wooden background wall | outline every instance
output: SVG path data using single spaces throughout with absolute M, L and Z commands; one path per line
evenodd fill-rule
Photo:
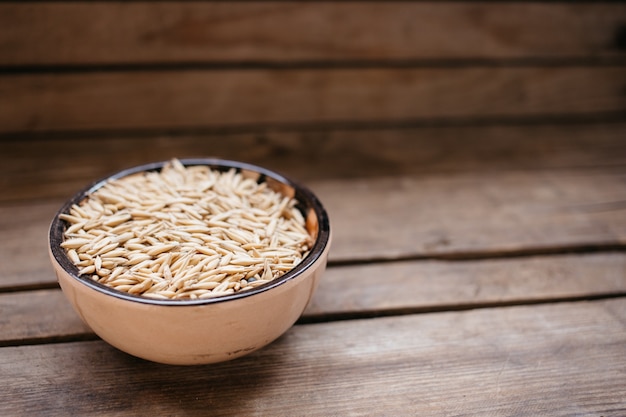
M 542 151 L 556 152 L 566 143 L 580 143 L 580 148 L 610 160 L 615 142 L 626 136 L 626 5 L 616 2 L 414 1 L 316 2 L 164 1 L 146 2 L 84 1 L 50 2 L 0 2 L 0 201 L 68 196 L 88 181 L 135 163 L 178 157 L 215 155 L 260 163 L 306 180 L 332 175 L 417 174 L 422 170 L 483 169 L 513 150 L 529 165 L 541 163 Z M 371 160 L 371 170 L 354 171 L 349 159 L 358 154 Z M 115 156 L 125 153 L 124 166 Z

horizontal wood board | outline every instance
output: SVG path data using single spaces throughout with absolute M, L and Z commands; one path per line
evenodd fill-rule
M 301 322 L 315 322 L 349 318 L 475 308 L 494 306 L 556 302 L 567 300 L 626 295 L 626 254 L 605 254 L 567 255 L 494 260 L 449 262 L 435 261 L 417 261 L 328 268 L 311 302 L 302 317 Z M 83 324 L 59 289 L 0 293 L 0 346 L 75 340 L 95 337 L 89 328 Z
M 626 66 L 557 67 L 529 67 L 413 68 L 238 70 L 212 70 L 104 72 L 48 74 L 15 74 L 0 76 L 0 133 L 23 132 L 219 128 L 241 126 L 303 126 L 380 123 L 403 123 L 419 120 L 458 120 L 570 116 L 594 114 L 622 114 L 626 109 Z
M 101 136 L 77 135 L 73 136 L 63 135 L 0 140 L 0 202 L 13 202 L 27 199 L 66 198 L 93 181 L 120 170 L 147 163 L 177 158 L 215 157 L 243 161 L 272 169 L 305 184 L 315 181 L 392 176 L 426 176 L 435 174 L 496 173 L 504 171 L 626 166 L 626 123 L 596 123 L 483 126 L 479 125 L 364 129 L 305 130 L 301 131 L 255 130 L 245 133 L 214 133 L 175 135 L 164 133 L 144 136 L 120 135 Z
M 64 297 L 60 289 L 54 289 L 0 294 L 0 346 L 36 343 L 53 343 L 59 341 L 76 340 L 87 335 L 93 338 L 91 330 L 81 320 Z
M 113 65 L 152 64 L 318 62 L 509 59 L 592 59 L 624 56 L 623 33 L 626 16 L 626 8 L 623 4 L 595 3 L 532 2 L 235 2 L 60 2 L 46 3 L 0 3 L 0 66 Z
M 585 246 L 624 244 L 626 237 L 626 213 L 624 209 L 626 172 L 617 168 L 613 170 L 580 170 L 549 172 L 520 172 L 504 173 L 495 178 L 485 174 L 467 174 L 453 177 L 435 176 L 424 178 L 389 178 L 385 179 L 323 182 L 313 188 L 327 205 L 335 232 L 331 259 L 335 261 L 395 259 L 416 256 L 464 257 L 488 253 L 492 255 L 523 252 L 527 249 L 546 250 L 559 247 L 563 249 Z
M 5 382 L 0 395 L 0 414 L 14 416 L 63 413 L 70 415 L 142 415 L 150 414 L 221 415 L 325 416 L 332 415 L 456 415 L 471 416 L 500 415 L 533 416 L 540 415 L 563 416 L 582 415 L 623 416 L 626 411 L 625 389 L 626 303 L 620 300 L 597 302 L 530 306 L 418 315 L 296 326 L 270 346 L 238 360 L 209 366 L 179 367 L 159 365 L 132 358 L 99 341 L 1 348 L 0 371 Z
M 320 283 L 317 291 L 305 313 L 305 319 L 332 317 L 380 315 L 413 312 L 426 312 L 445 309 L 452 310 L 459 308 L 479 307 L 491 305 L 544 302 L 578 298 L 618 295 L 626 295 L 626 253 L 605 253 L 598 254 L 554 255 L 504 259 L 490 259 L 475 261 L 409 261 L 336 267 L 329 268 Z
M 425 177 L 398 177 L 352 180 L 319 181 L 309 184 L 328 210 L 334 235 L 329 260 L 335 263 L 356 262 L 425 257 L 454 258 L 470 258 L 623 247 L 626 242 L 626 213 L 623 208 L 626 197 L 626 167 L 613 167 L 532 172 L 522 171 L 503 172 L 496 176 L 489 173 L 468 173 L 456 175 L 436 175 Z M 0 229 L 4 238 L 0 241 L 0 262 L 3 266 L 0 276 L 0 286 L 18 287 L 54 282 L 47 251 L 47 232 L 51 219 L 62 204 L 62 200 L 50 200 L 37 203 L 23 203 L 0 206 Z

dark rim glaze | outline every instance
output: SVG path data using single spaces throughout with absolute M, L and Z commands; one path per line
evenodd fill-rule
M 330 222 L 326 211 L 316 196 L 307 188 L 281 175 L 261 167 L 241 162 L 211 158 L 202 158 L 198 159 L 180 159 L 181 163 L 186 166 L 204 165 L 223 172 L 233 168 L 239 171 L 251 171 L 259 174 L 258 182 L 262 182 L 269 178 L 287 185 L 295 190 L 296 205 L 305 215 L 309 210 L 313 210 L 317 218 L 318 227 L 316 239 L 308 255 L 295 267 L 280 277 L 253 289 L 208 299 L 197 300 L 168 300 L 154 299 L 122 292 L 92 280 L 88 277 L 78 275 L 78 269 L 70 260 L 65 251 L 60 245 L 63 241 L 63 233 L 66 228 L 66 223 L 58 217 L 62 213 L 68 213 L 71 206 L 80 202 L 91 193 L 103 186 L 107 181 L 120 178 L 143 171 L 159 171 L 168 161 L 159 162 L 138 166 L 124 170 L 96 181 L 80 191 L 64 204 L 55 215 L 49 228 L 49 241 L 50 249 L 55 259 L 70 276 L 82 284 L 104 294 L 124 300 L 146 304 L 168 306 L 183 306 L 213 304 L 249 297 L 272 289 L 298 277 L 308 268 L 318 260 L 329 244 L 330 232 Z

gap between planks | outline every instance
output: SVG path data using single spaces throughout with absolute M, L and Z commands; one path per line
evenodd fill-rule
M 405 261 L 428 261 L 432 260 L 455 261 L 489 260 L 498 259 L 510 259 L 540 256 L 554 256 L 574 254 L 582 254 L 626 252 L 626 243 L 602 242 L 597 243 L 565 245 L 552 247 L 553 246 L 519 248 L 502 250 L 484 251 L 461 251 L 445 253 L 436 253 L 424 255 L 417 254 L 415 255 L 380 257 L 378 258 L 374 257 L 366 259 L 329 259 L 328 266 L 337 267 L 363 265 L 386 263 Z
M 0 66 L 0 75 L 29 74 L 70 74 L 93 73 L 126 72 L 194 71 L 199 70 L 209 71 L 214 70 L 292 70 L 357 69 L 397 69 L 420 68 L 490 68 L 559 67 L 586 67 L 619 66 L 626 65 L 626 57 L 620 56 L 592 56 L 590 57 L 537 57 L 500 59 L 492 58 L 424 59 L 396 60 L 361 60 L 297 61 L 257 61 L 253 60 L 214 62 L 165 62 L 156 61 L 137 63 L 94 64 L 87 63 L 79 64 L 18 65 Z

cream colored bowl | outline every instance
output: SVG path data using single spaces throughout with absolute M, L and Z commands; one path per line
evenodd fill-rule
M 206 165 L 219 170 L 235 169 L 260 181 L 267 181 L 269 186 L 295 198 L 307 222 L 307 227 L 316 240 L 309 254 L 293 269 L 282 276 L 254 289 L 205 300 L 158 300 L 121 292 L 81 276 L 60 245 L 66 225 L 58 216 L 69 211 L 70 207 L 101 186 L 109 178 L 119 178 L 136 172 L 161 169 L 165 162 L 141 166 L 124 171 L 97 182 L 78 193 L 62 207 L 52 221 L 49 233 L 49 249 L 50 257 L 63 292 L 82 320 L 102 339 L 121 350 L 135 356 L 160 363 L 185 365 L 214 363 L 234 359 L 264 347 L 287 331 L 300 317 L 312 296 L 326 265 L 331 237 L 328 215 L 317 197 L 309 190 L 271 171 L 244 163 L 214 159 L 181 160 L 184 165 Z

